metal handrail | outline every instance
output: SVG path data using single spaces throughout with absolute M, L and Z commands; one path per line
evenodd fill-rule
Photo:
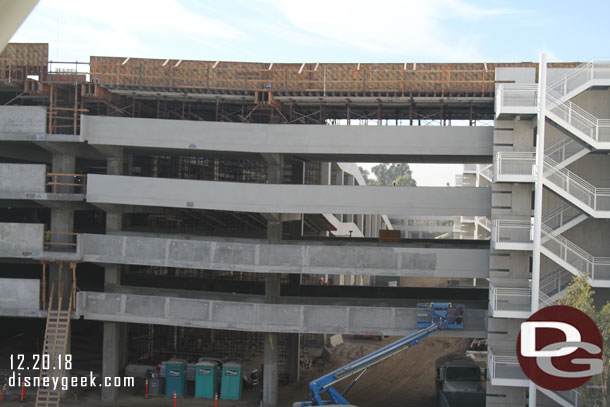
M 502 175 L 534 175 L 535 164 L 536 160 L 534 152 L 521 152 L 501 151 L 496 153 L 496 159 L 495 163 L 497 168 L 497 174 Z
M 599 208 L 599 197 L 610 198 L 610 192 L 610 188 L 598 188 L 588 182 L 571 171 L 565 168 L 558 168 L 558 164 L 553 160 L 545 156 L 544 163 L 544 175 L 546 179 L 556 185 L 588 206 L 595 210 L 610 210 L 610 199 L 608 201 L 608 208 Z M 580 193 L 585 195 L 586 200 L 581 196 L 575 195 L 570 187 L 577 189 Z M 558 177 L 561 182 L 556 182 Z
M 579 216 L 583 213 L 581 210 L 574 206 L 566 203 L 558 206 L 547 212 L 541 221 L 551 229 L 555 230 L 561 227 L 574 219 Z M 550 222 L 554 219 L 558 219 L 557 220 L 556 224 Z
M 537 84 L 500 84 L 497 91 L 496 112 L 499 112 L 503 106 L 536 107 L 537 105 L 538 88 Z
M 571 138 L 566 138 L 548 147 L 545 151 L 545 156 L 550 158 L 554 161 L 560 164 L 567 160 L 569 158 L 585 150 L 589 150 L 588 148 L 582 145 Z
M 548 276 L 540 280 L 539 286 L 540 288 L 540 292 L 550 297 L 557 295 L 563 292 L 572 281 L 574 276 L 569 272 L 562 268 L 560 268 Z
M 584 84 L 595 79 L 610 79 L 610 62 L 596 61 L 592 62 L 584 63 L 568 71 L 563 77 L 548 85 L 547 88 L 558 93 L 563 97 Z
M 492 222 L 492 228 L 494 236 L 494 241 L 499 242 L 524 242 L 528 243 L 533 241 L 533 229 L 531 225 L 531 220 L 522 220 L 500 219 L 494 219 Z M 514 240 L 509 237 L 504 237 L 503 232 L 507 230 L 523 230 L 527 229 L 528 233 L 527 232 L 528 236 L 527 240 L 525 239 Z

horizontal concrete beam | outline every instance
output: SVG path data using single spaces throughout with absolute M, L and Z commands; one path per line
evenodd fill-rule
M 408 276 L 484 278 L 489 277 L 489 249 L 447 248 L 413 248 L 380 244 L 360 245 L 300 243 L 282 244 L 268 244 L 260 241 L 240 242 L 159 238 L 133 236 L 78 234 L 79 252 L 83 260 L 89 262 L 142 265 L 267 273 L 326 274 L 357 274 L 391 276 Z
M 103 293 L 82 291 L 78 293 L 78 314 L 86 319 L 107 321 L 124 322 L 260 332 L 327 333 L 387 335 L 406 335 L 418 330 L 416 325 L 417 317 L 415 308 L 334 306 L 281 304 L 266 304 L 241 302 L 111 293 Z M 487 337 L 486 310 L 471 310 L 467 309 L 465 313 L 465 328 L 439 331 L 437 336 L 454 337 Z
M 10 164 L 2 163 L 0 166 L 0 191 L 5 192 L 39 192 L 44 193 L 46 185 L 46 166 L 42 164 Z
M 345 161 L 356 162 L 367 161 L 410 162 L 427 161 L 446 162 L 485 161 L 491 161 L 493 138 L 493 126 L 476 127 L 436 126 L 431 127 L 409 126 L 337 126 L 234 123 L 175 120 L 82 116 L 81 135 L 89 144 L 186 150 L 195 150 L 252 153 L 273 153 L 296 154 L 303 156 L 314 156 L 327 161 Z
M 0 223 L 0 257 L 31 257 L 41 255 L 44 249 L 43 244 L 45 224 L 11 223 Z
M 34 279 L 0 278 L 0 308 L 11 309 L 25 309 L 38 310 L 40 307 L 40 280 Z
M 404 215 L 489 216 L 491 211 L 491 188 L 413 187 L 404 187 L 262 184 L 120 176 L 90 174 L 87 178 L 87 201 L 93 203 L 110 203 L 114 204 L 188 208 L 264 213 L 336 213 L 359 214 Z
M 46 135 L 46 108 L 35 106 L 0 106 L 0 140 L 8 140 L 12 139 L 19 140 L 34 140 L 38 137 Z

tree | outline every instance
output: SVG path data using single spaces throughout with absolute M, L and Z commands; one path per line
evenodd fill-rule
M 603 345 L 603 363 L 604 369 L 602 373 L 593 377 L 583 391 L 579 398 L 579 404 L 586 405 L 596 406 L 596 400 L 600 399 L 599 389 L 601 386 L 601 398 L 602 406 L 606 406 L 608 399 L 607 390 L 610 377 L 610 302 L 608 302 L 598 311 L 595 306 L 593 300 L 593 296 L 595 292 L 591 287 L 587 278 L 584 274 L 580 276 L 576 276 L 568 287 L 565 296 L 558 300 L 558 304 L 570 306 L 578 309 L 586 314 L 595 322 L 599 329 L 602 337 Z
M 404 163 L 393 163 L 389 164 L 381 163 L 372 167 L 370 172 L 360 167 L 360 169 L 367 185 L 388 185 L 411 186 L 416 186 L 416 182 L 412 177 L 412 172 L 410 169 L 408 164 Z M 371 172 L 375 175 L 376 179 L 371 179 L 370 176 Z

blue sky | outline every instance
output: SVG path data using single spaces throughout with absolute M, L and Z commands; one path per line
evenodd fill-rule
M 607 44 L 610 34 L 607 18 L 610 13 L 610 1 L 576 1 L 422 0 L 418 1 L 402 0 L 244 0 L 206 1 L 184 0 L 42 0 L 10 41 L 17 42 L 49 42 L 50 48 L 49 59 L 57 61 L 87 61 L 90 55 L 182 59 L 275 62 L 504 62 L 537 61 L 540 52 L 546 52 L 550 61 L 571 61 L 610 60 Z M 447 182 L 454 183 L 454 176 L 461 166 L 412 165 L 415 179 L 422 185 L 443 185 Z
M 11 40 L 17 42 L 49 42 L 51 47 L 50 58 L 65 60 L 87 60 L 90 55 L 98 55 L 217 60 L 239 60 L 273 62 L 355 62 L 536 61 L 541 50 L 547 52 L 551 60 L 571 61 L 575 60 L 608 59 L 610 52 L 605 47 L 609 32 L 607 20 L 610 10 L 610 2 L 455 0 L 394 1 L 324 0 L 290 1 L 286 0 L 234 1 L 152 0 L 42 0 Z

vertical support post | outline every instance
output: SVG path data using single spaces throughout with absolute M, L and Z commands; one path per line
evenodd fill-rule
M 73 122 L 74 124 L 73 135 L 77 135 L 78 125 L 78 84 L 79 83 L 75 82 L 74 99 L 74 107 Z
M 76 309 L 76 286 L 77 288 L 76 281 L 76 264 L 75 262 L 71 262 L 72 274 L 72 301 L 73 309 L 70 311 L 75 311 Z
M 277 333 L 268 332 L 264 334 L 264 358 L 263 381 L 263 407 L 276 407 L 278 403 L 278 371 L 279 367 L 278 362 L 279 354 Z M 270 154 L 265 156 L 268 166 L 268 173 L 269 183 L 276 183 L 278 184 L 283 182 L 283 158 L 281 154 Z M 265 303 L 279 303 L 281 283 L 281 274 L 277 273 L 265 277 Z M 271 216 L 267 221 L 267 238 L 269 243 L 272 244 L 281 242 L 282 236 L 282 227 L 281 214 L 278 213 Z
M 351 107 L 349 102 L 347 105 L 347 125 L 351 125 Z
M 409 108 L 409 125 L 412 126 L 413 126 L 413 103 L 410 103 Z
M 541 240 L 543 184 L 544 150 L 546 107 L 546 79 L 547 73 L 546 60 L 546 56 L 543 52 L 540 56 L 539 71 L 537 123 L 536 168 L 535 198 L 534 209 L 534 221 L 533 252 L 531 286 L 531 313 L 538 311 L 539 303 L 540 268 L 541 246 Z M 529 381 L 529 407 L 536 407 L 536 387 L 534 383 Z
M 42 305 L 42 309 L 44 310 L 48 309 L 46 307 L 46 265 L 47 263 L 43 261 L 42 264 L 42 285 L 41 289 Z

